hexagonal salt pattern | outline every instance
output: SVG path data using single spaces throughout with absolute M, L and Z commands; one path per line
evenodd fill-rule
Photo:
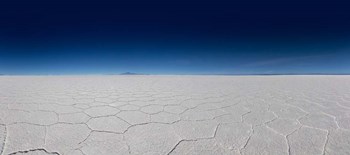
M 344 76 L 36 76 L 0 76 L 0 154 L 11 155 L 17 154 L 44 155 L 52 154 L 59 155 L 124 155 L 129 154 L 162 155 L 168 154 L 191 155 L 215 154 L 240 155 L 258 155 L 262 154 L 275 155 L 282 155 L 286 154 L 295 155 L 350 155 L 350 76 Z

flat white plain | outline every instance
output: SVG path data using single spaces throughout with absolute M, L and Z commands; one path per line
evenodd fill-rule
M 143 154 L 192 154 L 231 154 L 252 155 L 256 154 L 277 155 L 289 154 L 302 155 L 324 154 L 328 155 L 345 155 L 350 154 L 350 76 L 169 76 L 104 76 L 0 76 L 0 154 L 48 154 L 75 155 L 84 154 L 88 155 Z

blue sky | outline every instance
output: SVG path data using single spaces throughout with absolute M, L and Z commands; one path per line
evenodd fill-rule
M 125 1 L 110 1 L 104 0 L 74 1 L 34 1 L 14 0 L 14 1 L 0 1 L 0 74 L 116 74 L 124 72 L 132 72 L 152 74 L 287 74 L 291 73 L 304 74 L 314 73 L 337 74 L 350 73 L 350 10 L 350 2 L 342 1 L 260 1 L 256 0 L 244 1 L 231 1 L 215 0 L 198 1 L 194 0 L 144 1 L 139 0 Z

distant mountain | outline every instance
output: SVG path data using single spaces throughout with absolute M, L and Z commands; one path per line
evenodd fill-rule
M 146 74 L 137 73 L 129 72 L 125 72 L 120 74 L 121 75 L 144 75 Z

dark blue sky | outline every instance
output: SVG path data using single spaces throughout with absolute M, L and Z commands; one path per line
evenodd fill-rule
M 257 0 L 244 0 L 239 1 L 229 0 L 126 0 L 122 1 L 114 0 L 86 0 L 82 1 L 70 0 L 0 0 L 0 74 L 108 74 L 126 72 L 134 72 L 154 74 L 263 74 L 304 73 L 350 73 L 350 1 L 324 0 L 271 0 L 267 1 Z

